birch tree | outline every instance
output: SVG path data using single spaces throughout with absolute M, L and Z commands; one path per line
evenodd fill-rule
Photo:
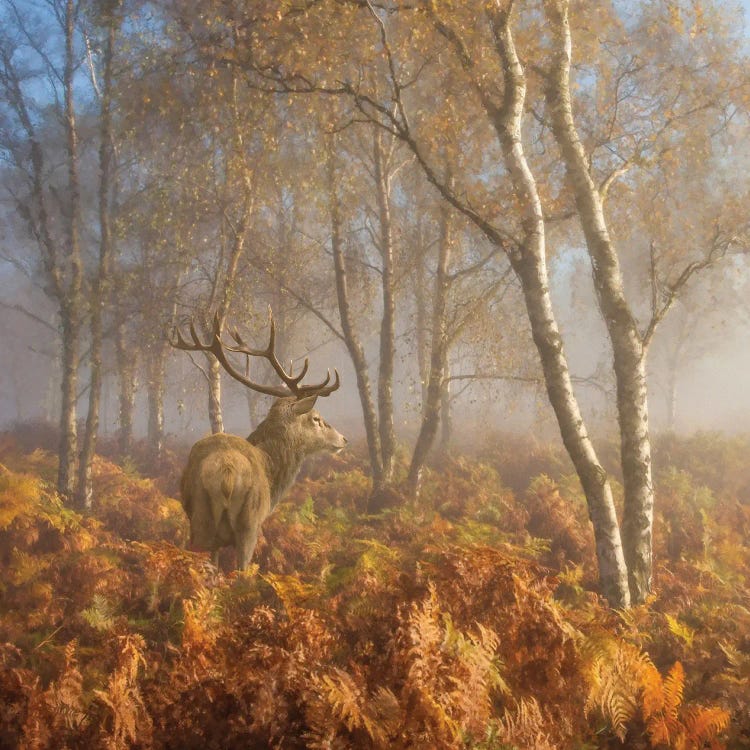
M 544 8 L 553 43 L 548 70 L 544 71 L 546 101 L 553 134 L 559 147 L 590 257 L 598 304 L 611 341 L 616 389 L 625 503 L 623 512 L 622 531 L 631 598 L 636 603 L 644 602 L 652 587 L 652 549 L 654 493 L 652 475 L 646 367 L 647 352 L 656 329 L 688 282 L 697 272 L 714 264 L 737 244 L 735 231 L 726 232 L 719 227 L 703 257 L 686 265 L 676 280 L 671 283 L 664 301 L 654 301 L 651 318 L 643 330 L 639 326 L 637 317 L 626 296 L 618 251 L 610 233 L 603 203 L 609 186 L 623 166 L 609 174 L 600 186 L 595 183 L 591 169 L 591 160 L 580 139 L 573 111 L 570 76 L 573 47 L 570 25 L 568 0 L 546 0 Z
M 3 148 L 19 181 L 10 188 L 10 198 L 27 225 L 28 234 L 36 245 L 50 295 L 55 299 L 58 311 L 62 354 L 59 462 L 57 489 L 65 497 L 72 501 L 75 489 L 77 457 L 77 399 L 81 328 L 84 314 L 82 292 L 84 274 L 81 241 L 81 202 L 79 133 L 76 80 L 82 57 L 78 26 L 79 6 L 74 0 L 62 0 L 50 3 L 49 14 L 27 14 L 12 0 L 3 2 L 3 30 L 0 34 L 0 88 L 8 121 Z M 60 134 L 64 149 L 63 168 L 58 168 L 48 149 L 50 121 L 45 119 L 44 109 L 49 102 L 61 125 Z M 40 87 L 44 103 L 40 106 L 34 86 Z
M 98 202 L 99 246 L 98 259 L 91 283 L 89 320 L 91 340 L 89 362 L 90 377 L 88 409 L 79 460 L 75 502 L 81 507 L 91 509 L 93 501 L 93 476 L 92 465 L 98 436 L 102 381 L 103 317 L 105 305 L 109 297 L 109 277 L 115 251 L 112 221 L 115 175 L 116 169 L 112 115 L 114 77 L 115 47 L 118 31 L 121 24 L 121 0 L 112 0 L 101 7 L 99 16 L 96 20 L 103 33 L 100 69 L 90 60 L 90 73 L 93 87 L 99 97 L 99 140 L 98 159 L 99 169 Z

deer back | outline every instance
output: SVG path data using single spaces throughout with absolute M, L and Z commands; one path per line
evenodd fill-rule
M 224 544 L 232 543 L 234 535 L 239 531 L 260 524 L 270 512 L 271 504 L 267 460 L 267 454 L 241 437 L 224 434 L 215 434 L 198 441 L 191 450 L 181 483 L 182 504 L 191 522 L 191 529 L 194 542 L 214 540 L 218 535 Z

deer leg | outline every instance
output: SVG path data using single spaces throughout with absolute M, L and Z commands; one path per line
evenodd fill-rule
M 218 571 L 219 567 L 219 547 L 212 549 L 211 556 L 211 561 L 214 566 Z
M 250 528 L 243 530 L 239 536 L 237 547 L 237 566 L 239 570 L 243 571 L 247 569 L 250 563 L 257 541 L 259 530 L 258 524 L 254 524 Z

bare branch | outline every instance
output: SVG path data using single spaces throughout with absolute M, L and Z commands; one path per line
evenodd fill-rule
M 611 186 L 618 178 L 626 173 L 632 166 L 632 162 L 625 162 L 619 167 L 611 171 L 604 179 L 598 188 L 602 203 L 606 200 L 608 192 Z
M 0 307 L 17 312 L 38 323 L 56 335 L 59 333 L 58 329 L 53 325 L 39 316 L 19 304 L 10 304 L 0 300 Z
M 722 237 L 718 224 L 715 229 L 712 243 L 708 253 L 702 260 L 692 262 L 686 265 L 676 280 L 667 286 L 663 301 L 660 308 L 655 296 L 656 292 L 652 291 L 652 302 L 654 306 L 652 316 L 642 337 L 642 341 L 644 349 L 648 347 L 658 326 L 670 310 L 681 292 L 694 275 L 713 266 L 726 256 L 730 249 L 737 241 L 736 236 Z M 655 276 L 654 263 L 652 254 L 652 290 L 655 289 L 654 282 Z

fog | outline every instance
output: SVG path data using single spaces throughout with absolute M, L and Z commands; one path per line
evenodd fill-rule
M 36 286 L 6 263 L 1 278 L 0 332 L 4 365 L 0 370 L 0 422 L 6 430 L 18 423 L 43 421 L 55 424 L 59 418 L 59 344 L 52 328 L 56 325 L 53 307 Z M 750 394 L 746 373 L 750 371 L 750 332 L 745 311 L 738 307 L 736 314 L 706 330 L 701 352 L 679 370 L 675 431 L 685 433 L 706 430 L 745 432 L 750 421 Z M 578 266 L 555 275 L 554 296 L 572 372 L 593 382 L 577 384 L 577 393 L 597 433 L 614 434 L 616 418 L 613 383 L 602 375 L 612 355 L 600 316 L 572 299 L 583 292 L 574 285 L 590 287 L 584 293 L 594 296 L 585 267 Z M 560 435 L 541 383 L 500 381 L 473 383 L 453 401 L 454 427 L 461 444 L 466 447 L 473 437 L 481 444 L 483 434 L 495 431 L 519 432 L 558 443 Z M 355 440 L 364 440 L 361 410 L 356 388 L 356 378 L 345 348 L 313 324 L 304 342 L 293 352 L 297 361 L 313 350 L 310 380 L 320 380 L 326 367 L 339 370 L 342 388 L 320 405 L 321 412 Z M 170 356 L 165 403 L 165 430 L 178 442 L 187 443 L 210 431 L 204 374 L 184 353 L 174 351 Z M 408 444 L 418 429 L 421 396 L 412 352 L 405 336 L 395 380 L 396 421 L 399 438 Z M 247 435 L 264 408 L 260 405 L 257 416 L 249 414 L 244 388 L 225 376 L 224 406 L 226 430 Z M 114 435 L 118 430 L 117 378 L 113 352 L 107 351 L 100 423 L 103 435 Z M 658 360 L 649 371 L 649 401 L 654 430 L 667 430 L 667 371 Z M 147 434 L 147 394 L 141 386 L 136 399 L 135 435 L 142 438 Z M 533 358 L 532 344 L 527 329 L 515 332 L 514 348 L 527 348 Z M 372 360 L 377 358 L 377 331 L 372 332 L 365 345 Z M 267 335 L 266 326 L 249 332 L 259 345 Z M 81 390 L 87 387 L 89 373 L 84 363 L 81 369 Z M 459 358 L 452 363 L 456 372 L 466 370 L 466 364 Z M 86 399 L 83 392 L 77 406 L 85 413 Z M 398 329 L 406 331 L 410 322 L 399 320 Z M 652 359 L 657 360 L 660 342 L 657 338 Z M 44 325 L 31 318 L 27 312 L 49 323 Z M 139 368 L 139 382 L 144 382 L 143 369 Z
M 123 15 L 83 11 L 71 28 L 41 3 L 3 4 L 0 244 L 0 423 L 46 422 L 61 429 L 61 449 L 73 466 L 83 434 L 91 451 L 97 436 L 117 436 L 122 450 L 143 439 L 157 455 L 166 441 L 184 445 L 211 431 L 251 432 L 271 401 L 226 375 L 212 354 L 175 348 L 176 333 L 197 326 L 193 349 L 207 348 L 215 335 L 236 367 L 262 387 L 283 385 L 267 360 L 230 352 L 235 326 L 249 346 L 264 347 L 273 310 L 278 360 L 298 368 L 310 357 L 306 385 L 337 369 L 342 387 L 318 404 L 327 418 L 389 465 L 395 445 L 415 472 L 433 452 L 481 447 L 490 433 L 513 432 L 552 442 L 585 445 L 589 434 L 645 446 L 651 432 L 745 431 L 750 412 L 748 331 L 748 133 L 745 31 L 718 12 L 709 18 L 640 5 L 601 13 L 593 44 L 579 21 L 572 87 L 562 75 L 555 95 L 532 67 L 522 87 L 498 59 L 484 59 L 489 37 L 457 8 L 454 24 L 467 33 L 459 57 L 439 27 L 425 27 L 417 45 L 412 26 L 396 13 L 349 17 L 329 55 L 294 40 L 316 34 L 294 13 L 253 17 L 253 43 L 235 51 L 243 21 L 175 5 L 123 7 Z M 547 70 L 564 70 L 548 40 L 528 33 L 522 22 L 515 43 Z M 570 97 L 572 124 L 556 118 Z M 524 103 L 510 109 L 500 90 Z

